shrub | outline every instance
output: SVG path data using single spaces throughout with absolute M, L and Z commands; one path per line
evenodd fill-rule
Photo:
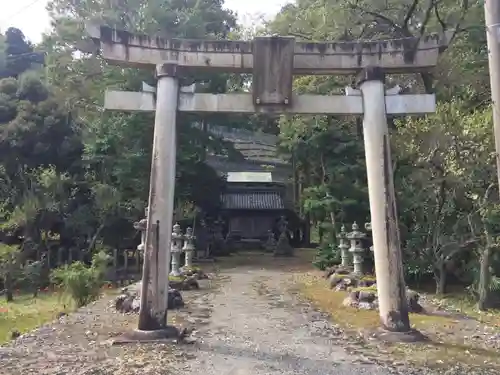
M 327 243 L 323 243 L 318 246 L 315 258 L 313 262 L 314 266 L 321 270 L 325 270 L 327 268 L 340 263 L 340 256 L 339 251 L 336 244 Z
M 56 269 L 51 272 L 51 281 L 60 287 L 73 298 L 79 308 L 95 300 L 99 297 L 100 290 L 105 283 L 105 273 L 109 257 L 105 252 L 99 252 L 93 256 L 91 265 L 88 266 L 81 262 L 75 262 L 69 265 L 65 265 Z
M 19 278 L 19 259 L 20 249 L 18 246 L 12 245 L 0 244 L 0 279 L 3 283 L 5 291 L 6 298 L 8 302 L 13 301 L 13 290 L 15 283 Z
M 40 288 L 44 282 L 44 277 L 45 275 L 46 278 L 47 274 L 44 275 L 44 266 L 43 260 L 33 261 L 29 261 L 24 265 L 23 270 L 23 279 L 27 284 L 27 285 L 32 292 L 33 293 L 33 297 L 37 297 L 39 288 Z

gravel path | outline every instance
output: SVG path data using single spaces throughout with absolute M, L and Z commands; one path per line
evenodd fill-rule
M 329 323 L 323 315 L 304 306 L 298 307 L 292 296 L 282 293 L 282 283 L 286 282 L 288 274 L 275 270 L 259 270 L 247 268 L 240 268 L 226 271 L 224 275 L 228 278 L 217 293 L 201 296 L 197 303 L 214 306 L 207 325 L 193 335 L 200 337 L 191 352 L 196 356 L 193 360 L 187 362 L 180 374 L 231 375 L 313 375 L 368 374 L 379 375 L 392 373 L 386 368 L 371 364 L 363 364 L 363 359 L 356 355 L 349 355 L 342 345 L 343 332 Z
M 167 375 L 166 368 L 174 368 L 171 364 L 176 363 L 183 354 L 179 347 L 157 344 L 121 346 L 113 346 L 109 344 L 110 340 L 121 333 L 135 328 L 137 323 L 137 315 L 129 314 L 121 314 L 114 311 L 112 297 L 108 296 L 52 323 L 47 324 L 29 333 L 22 336 L 6 345 L 0 347 L 0 375 L 136 375 Z
M 137 316 L 116 313 L 110 306 L 110 296 L 19 338 L 0 349 L 0 375 L 50 375 L 74 374 L 79 375 L 170 375 L 361 375 L 365 374 L 378 375 L 427 375 L 498 374 L 481 370 L 474 372 L 456 368 L 438 372 L 428 369 L 410 369 L 400 362 L 397 369 L 377 346 L 367 351 L 366 341 L 348 334 L 328 320 L 326 316 L 300 301 L 289 291 L 291 274 L 282 268 L 264 269 L 257 267 L 240 266 L 236 268 L 223 270 L 214 281 L 205 281 L 199 291 L 182 292 L 187 305 L 183 310 L 168 313 L 173 324 L 195 328 L 190 338 L 192 345 L 143 344 L 139 345 L 110 346 L 107 340 L 135 327 Z

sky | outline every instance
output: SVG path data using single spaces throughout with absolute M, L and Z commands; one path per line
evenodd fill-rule
M 41 34 L 49 29 L 50 23 L 48 15 L 45 8 L 49 0 L 18 0 L 14 1 L 4 0 L 0 0 L 2 3 L 2 11 L 0 14 L 0 31 L 4 31 L 9 27 L 13 26 L 20 29 L 29 40 L 35 43 L 41 41 Z M 225 7 L 237 12 L 241 23 L 245 25 L 250 25 L 254 19 L 261 15 L 267 18 L 271 17 L 277 13 L 290 0 L 225 0 Z

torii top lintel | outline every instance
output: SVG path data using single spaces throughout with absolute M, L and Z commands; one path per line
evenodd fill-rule
M 207 40 L 171 39 L 134 34 L 103 26 L 99 27 L 88 25 L 87 30 L 91 38 L 99 44 L 102 56 L 109 62 L 123 66 L 151 68 L 159 64 L 169 63 L 176 64 L 184 69 L 207 70 L 241 73 L 252 73 L 254 66 L 254 54 L 256 42 L 261 39 L 293 42 L 293 74 L 356 74 L 366 66 L 379 66 L 387 73 L 397 73 L 427 71 L 436 65 L 440 46 L 444 45 L 440 37 L 433 35 L 418 40 L 413 38 L 385 41 L 325 42 L 318 43 L 308 42 L 295 42 L 294 37 L 262 37 L 249 41 Z

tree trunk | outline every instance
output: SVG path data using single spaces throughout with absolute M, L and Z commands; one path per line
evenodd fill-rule
M 104 229 L 105 225 L 104 223 L 99 226 L 90 243 L 87 249 L 88 254 L 92 254 L 92 250 L 93 251 L 100 234 L 103 229 Z
M 483 312 L 489 308 L 490 300 L 490 283 L 491 279 L 490 270 L 490 265 L 491 251 L 494 245 L 494 241 L 491 234 L 490 229 L 488 225 L 485 221 L 484 216 L 482 219 L 484 228 L 484 232 L 486 243 L 480 258 L 480 270 L 478 290 L 478 309 Z M 485 197 L 489 196 L 488 195 L 489 189 L 488 187 Z
M 486 246 L 480 258 L 480 272 L 478 290 L 478 309 L 481 311 L 486 311 L 489 306 L 489 300 L 490 292 L 489 294 L 490 278 L 490 269 L 489 271 L 491 252 L 491 247 L 487 245 Z
M 12 283 L 12 279 L 11 272 L 9 271 L 7 271 L 5 275 L 4 282 L 5 292 L 6 300 L 7 302 L 11 302 L 14 300 L 13 296 L 13 292 L 12 287 L 13 289 Z
M 337 228 L 336 227 L 336 223 L 335 216 L 333 212 L 330 212 L 329 216 L 330 216 L 331 227 L 330 236 L 330 243 L 332 244 L 336 243 L 336 233 Z
M 440 262 L 437 266 L 437 268 L 435 272 L 434 271 L 436 286 L 436 294 L 441 295 L 447 294 L 446 293 L 447 282 L 446 275 L 445 264 L 444 262 Z
M 309 213 L 306 213 L 304 216 L 304 230 L 303 237 L 304 245 L 307 247 L 309 247 L 311 243 L 310 236 L 310 217 Z

